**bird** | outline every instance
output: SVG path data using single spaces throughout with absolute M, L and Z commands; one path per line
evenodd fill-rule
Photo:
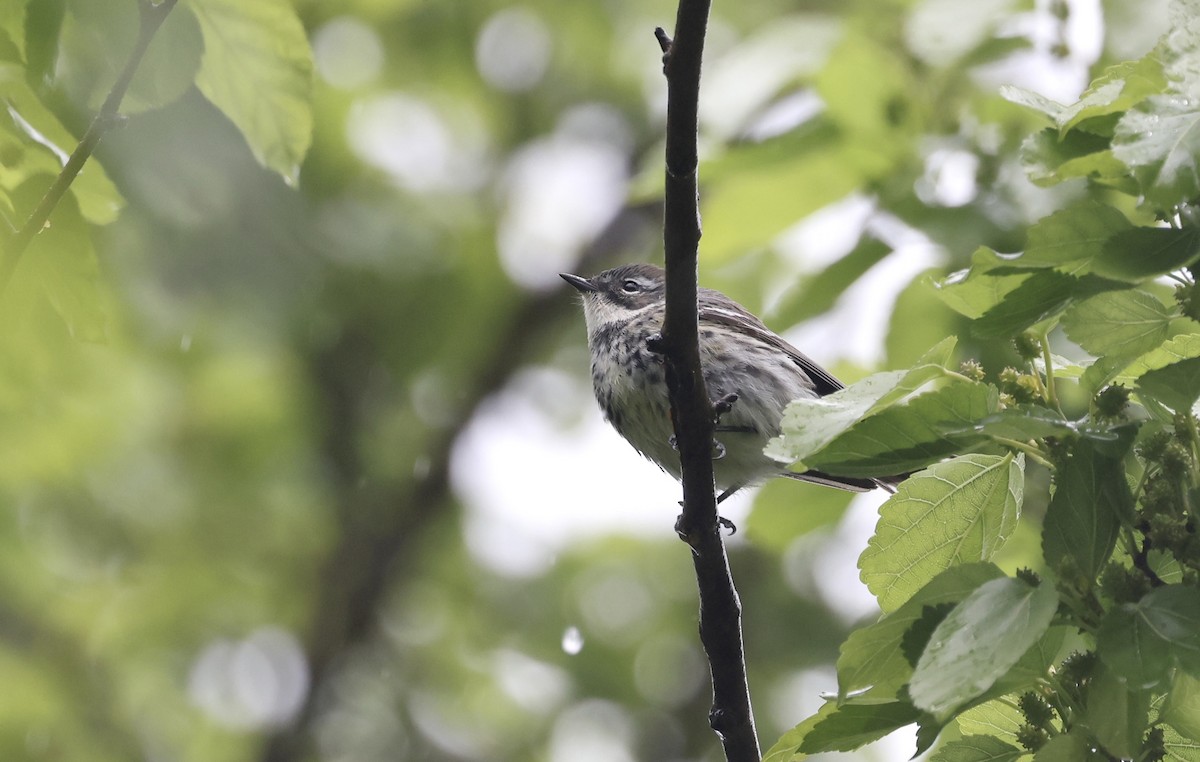
M 785 477 L 854 492 L 864 492 L 879 487 L 893 493 L 899 477 L 863 478 L 831 475 L 817 471 L 793 472 L 762 452 L 769 439 L 779 434 L 783 411 L 792 400 L 822 397 L 845 387 L 838 379 L 771 330 L 749 310 L 715 289 L 699 288 L 698 293 L 699 350 L 704 381 L 719 417 L 715 430 L 713 468 L 719 503 L 742 488 L 760 484 L 774 477 Z M 682 467 L 675 446 L 663 357 L 647 345 L 660 335 L 665 315 L 665 271 L 656 265 L 640 263 L 618 266 L 589 278 L 562 272 L 559 276 L 581 294 L 591 361 L 593 392 L 606 421 L 637 451 L 679 480 Z

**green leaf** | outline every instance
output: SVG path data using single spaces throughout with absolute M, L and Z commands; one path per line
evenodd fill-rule
M 1056 570 L 1069 556 L 1076 567 L 1087 579 L 1094 579 L 1107 563 L 1114 547 L 1122 518 L 1133 514 L 1133 498 L 1126 480 L 1123 458 L 1100 453 L 1099 444 L 1080 439 L 1073 448 L 1066 462 L 1060 466 L 1056 478 L 1056 488 L 1045 515 L 1042 535 L 1043 553 L 1049 567 Z
M 1012 260 L 1011 264 L 1022 267 L 1056 267 L 1068 274 L 1079 274 L 1091 259 L 1099 255 L 1107 241 L 1118 233 L 1132 229 L 1132 225 L 1119 210 L 1091 199 L 1057 211 L 1035 223 L 1029 230 L 1026 250 L 1019 256 Z
M 1094 80 L 1077 102 L 1064 108 L 1058 118 L 1059 127 L 1064 132 L 1080 127 L 1087 129 L 1086 122 L 1126 111 L 1148 96 L 1161 93 L 1167 84 L 1161 61 L 1153 53 L 1135 61 L 1126 61 L 1106 68 L 1099 77 Z
M 1034 687 L 1047 678 L 1055 664 L 1060 660 L 1059 655 L 1067 634 L 1067 628 L 1051 626 L 1043 635 L 1020 659 L 1008 672 L 997 681 L 984 698 L 998 698 L 1007 694 L 1025 691 Z
M 893 701 L 884 703 L 842 704 L 833 713 L 817 722 L 803 740 L 799 747 L 800 752 L 811 754 L 838 751 L 851 751 L 881 738 L 898 729 L 914 723 L 922 716 L 922 712 L 906 701 Z
M 1171 727 L 1164 727 L 1164 747 L 1167 753 L 1166 759 L 1172 762 L 1200 762 L 1200 742 L 1194 737 L 1183 737 Z
M 87 341 L 104 341 L 106 332 L 106 318 L 99 289 L 99 268 L 87 226 L 74 199 L 66 194 L 58 204 L 45 227 L 33 237 L 18 265 L 5 295 L 6 305 L 14 310 L 11 314 L 24 321 L 35 320 L 42 300 L 47 300 L 75 338 Z M 44 176 L 34 176 L 13 194 L 19 211 L 26 214 L 38 202 L 51 179 Z
M 1120 678 L 1134 688 L 1153 688 L 1168 679 L 1172 669 L 1179 667 L 1194 677 L 1200 676 L 1200 590 L 1183 585 L 1170 585 L 1154 589 L 1135 604 L 1124 604 L 1110 611 L 1101 623 L 1097 637 L 1097 651 L 1102 661 Z
M 822 527 L 833 525 L 843 516 L 855 493 L 811 484 L 782 479 L 768 481 L 755 497 L 752 509 L 744 524 L 745 533 L 755 544 L 781 553 L 797 538 Z
M 1012 85 L 1005 85 L 1000 87 L 999 94 L 1008 101 L 1027 108 L 1048 118 L 1053 122 L 1057 123 L 1061 114 L 1065 110 L 1065 106 L 1039 93 Z
M 1106 751 L 1115 756 L 1130 760 L 1138 755 L 1145 734 L 1150 705 L 1151 695 L 1146 691 L 1131 690 L 1102 662 L 1092 676 L 1091 684 L 1087 686 L 1087 705 L 1082 719 Z
M 979 318 L 988 310 L 997 305 L 1030 276 L 1026 273 L 1002 274 L 994 272 L 998 267 L 999 255 L 985 247 L 979 247 L 972 256 L 972 266 L 968 269 L 955 272 L 943 279 L 930 281 L 938 297 L 951 308 L 970 319 Z
M 1152 350 L 1167 341 L 1173 310 L 1151 293 L 1140 290 L 1130 289 L 1099 294 L 1075 303 L 1065 313 L 1061 322 L 1064 331 L 1070 339 L 1097 357 L 1112 353 L 1136 356 Z
M 814 400 L 795 400 L 785 411 L 782 421 L 783 434 L 770 440 L 765 450 L 767 455 L 783 463 L 793 463 L 823 447 L 859 420 L 909 394 L 934 379 L 945 376 L 945 365 L 954 346 L 954 340 L 951 336 L 934 347 L 909 370 L 876 373 L 828 396 Z
M 5 142 L 7 160 L 0 165 L 0 186 L 12 191 L 38 173 L 57 174 L 78 141 L 30 88 L 20 67 L 9 64 L 0 64 L 0 100 L 6 101 L 8 113 L 0 117 L 0 122 L 5 122 L 4 134 L 16 138 Z M 100 164 L 93 157 L 71 184 L 70 193 L 76 200 L 85 219 L 95 224 L 107 224 L 115 220 L 124 201 Z M 45 178 L 44 194 L 53 178 Z
M 1164 368 L 1174 363 L 1200 356 L 1200 334 L 1189 333 L 1176 335 L 1158 347 L 1138 357 L 1116 356 L 1112 355 L 1100 358 L 1083 372 L 1081 382 L 1086 389 L 1093 393 L 1105 384 L 1110 382 L 1131 385 L 1135 383 L 1144 375 L 1150 371 Z
M 1200 679 L 1184 672 L 1177 672 L 1173 677 L 1171 687 L 1159 719 L 1169 724 L 1178 732 L 1191 738 L 1200 739 Z
M 1034 756 L 1034 762 L 1088 762 L 1092 759 L 1091 742 L 1083 733 L 1076 731 L 1063 734 L 1059 734 L 1050 739 Z
M 1006 741 L 1015 743 L 1018 732 L 1026 720 L 1017 708 L 1008 702 L 993 700 L 971 708 L 960 714 L 954 719 L 963 735 L 983 735 L 994 736 Z
M 1178 270 L 1195 262 L 1200 255 L 1200 229 L 1190 228 L 1179 229 L 1165 228 L 1137 228 L 1116 233 L 1106 241 L 1102 251 L 1092 263 L 1092 271 L 1101 276 L 1134 283 Z
M 1200 396 L 1200 357 L 1195 357 L 1146 372 L 1136 380 L 1139 393 L 1148 395 L 1178 412 L 1190 410 Z
M 1197 100 L 1178 93 L 1149 96 L 1132 108 L 1118 121 L 1113 140 L 1114 155 L 1132 169 L 1148 202 L 1160 210 L 1170 210 L 1200 195 L 1200 171 L 1197 167 L 1197 158 L 1200 154 L 1200 107 Z
M 838 708 L 837 702 L 828 701 L 816 713 L 809 717 L 792 729 L 783 734 L 779 740 L 770 748 L 764 756 L 762 762 L 791 762 L 795 759 L 803 759 L 804 755 L 800 754 L 799 747 L 816 724 L 831 716 Z
M 896 608 L 943 571 L 960 564 L 990 560 L 1010 536 L 1019 517 L 1023 497 L 1024 459 L 1010 454 L 1000 456 L 972 454 L 939 463 L 908 478 L 882 506 L 875 533 L 858 561 L 862 580 L 879 601 L 885 612 Z
M 305 33 L 292 4 L 286 0 L 192 0 L 191 7 L 200 23 L 206 49 L 196 82 L 202 93 L 239 128 L 258 162 L 292 182 L 297 181 L 300 163 L 309 147 L 312 135 L 312 58 Z
M 1093 674 L 1086 693 L 1086 702 L 1083 721 L 1108 752 L 1121 759 L 1133 759 L 1140 748 L 1146 730 L 1150 701 L 1150 693 L 1132 690 L 1101 663 Z
M 1077 278 L 1052 270 L 1044 270 L 1035 273 L 1006 295 L 1000 303 L 986 312 L 972 324 L 972 333 L 981 338 L 1002 338 L 1014 336 L 1036 324 L 1057 316 L 1077 298 L 1083 298 L 1103 291 L 1122 287 L 1118 284 L 1091 276 Z
M 1109 355 L 1101 357 L 1085 368 L 1079 377 L 1081 388 L 1090 396 L 1100 391 L 1103 387 L 1116 379 L 1119 373 L 1135 359 L 1124 355 Z
M 1045 632 L 1058 607 L 1058 596 L 1052 584 L 1044 584 L 1034 587 L 1018 579 L 1002 578 L 984 583 L 959 604 L 937 627 L 918 663 L 910 683 L 910 692 L 914 705 L 943 720 L 950 718 L 958 710 L 983 694 L 1012 668 Z
M 60 53 L 55 74 L 71 97 L 93 109 L 99 108 L 124 68 L 138 36 L 139 13 L 137 0 L 110 0 L 100 3 L 89 0 L 69 0 L 60 40 Z M 203 45 L 198 24 L 187 5 L 180 4 L 170 12 L 156 33 L 121 104 L 121 113 L 136 113 L 168 105 L 190 88 L 199 69 Z
M 1024 750 L 1013 746 L 998 738 L 987 735 L 971 735 L 943 744 L 930 758 L 931 762 L 1013 762 L 1028 753 Z
M 959 381 L 916 396 L 867 417 L 853 425 L 819 450 L 805 456 L 796 467 L 813 468 L 845 476 L 886 476 L 920 469 L 961 451 L 966 444 L 979 437 L 972 432 L 974 423 L 997 411 L 998 393 L 990 384 Z M 964 437 L 949 434 L 965 431 L 970 433 Z
M 984 582 L 1004 576 L 997 567 L 989 563 L 974 563 L 954 567 L 937 575 L 894 611 L 875 623 L 852 632 L 840 649 L 837 665 L 840 698 L 870 687 L 873 694 L 892 696 L 910 679 L 915 661 L 910 661 L 902 649 L 904 638 L 912 626 L 922 618 L 926 609 L 959 602 Z
M 765 450 L 767 455 L 783 463 L 793 463 L 819 449 L 862 418 L 884 397 L 895 390 L 907 385 L 906 380 L 918 387 L 943 371 L 939 368 L 934 371 L 913 375 L 913 371 L 893 371 L 874 374 L 828 396 L 812 400 L 796 400 L 789 404 L 782 419 L 782 434 L 770 440 Z
M 1136 194 L 1137 188 L 1127 166 L 1113 156 L 1108 138 L 1081 131 L 1070 132 L 1061 137 L 1055 128 L 1047 128 L 1029 136 L 1022 144 L 1020 157 L 1023 169 L 1036 185 L 1046 187 L 1071 179 L 1086 177 L 1103 184 L 1113 186 L 1127 193 Z
M 1192 334 L 1176 335 L 1157 348 L 1134 360 L 1120 375 L 1121 380 L 1134 380 L 1151 370 L 1162 368 L 1179 361 L 1189 359 L 1200 356 L 1200 334 Z
M 916 731 L 916 748 L 911 758 L 917 758 L 931 749 L 939 736 L 946 723 L 938 721 L 928 714 L 924 714 L 918 719 Z
M 1113 441 L 1119 437 L 1110 427 L 1086 419 L 1078 421 L 1069 420 L 1056 410 L 1033 404 L 1019 404 L 1005 409 L 978 422 L 972 429 L 978 433 L 992 438 L 1024 440 L 1048 437 L 1080 436 L 1099 441 Z

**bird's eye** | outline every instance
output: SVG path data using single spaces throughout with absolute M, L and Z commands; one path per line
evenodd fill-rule
M 622 285 L 622 290 L 626 293 L 636 293 L 642 290 L 641 284 L 634 280 L 631 279 L 623 281 Z

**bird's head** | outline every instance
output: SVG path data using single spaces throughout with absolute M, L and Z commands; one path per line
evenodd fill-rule
M 559 274 L 563 279 L 581 293 L 589 336 L 602 326 L 614 323 L 624 323 L 645 310 L 664 304 L 665 284 L 665 274 L 662 268 L 647 264 L 629 264 L 604 271 L 590 278 L 565 273 Z

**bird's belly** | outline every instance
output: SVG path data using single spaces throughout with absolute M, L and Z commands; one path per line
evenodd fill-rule
M 656 357 L 643 352 L 638 358 L 641 362 L 637 364 L 630 362 L 593 367 L 594 391 L 606 420 L 639 452 L 677 478 L 680 472 L 678 454 L 672 446 L 673 428 L 670 416 L 668 395 L 663 367 Z
M 738 395 L 729 410 L 720 417 L 714 436 L 714 474 L 718 489 L 759 483 L 781 472 L 781 466 L 762 453 L 769 438 L 779 433 L 780 420 L 786 404 L 793 399 L 814 396 L 809 381 L 790 363 L 768 353 L 756 354 L 733 363 L 702 345 L 703 369 L 710 399 L 717 400 L 731 394 Z M 641 348 L 641 341 L 632 344 L 639 349 L 615 362 L 593 363 L 594 391 L 605 417 L 633 447 L 678 479 L 681 472 L 678 452 L 672 445 L 674 430 L 671 422 L 664 368 L 660 358 Z

